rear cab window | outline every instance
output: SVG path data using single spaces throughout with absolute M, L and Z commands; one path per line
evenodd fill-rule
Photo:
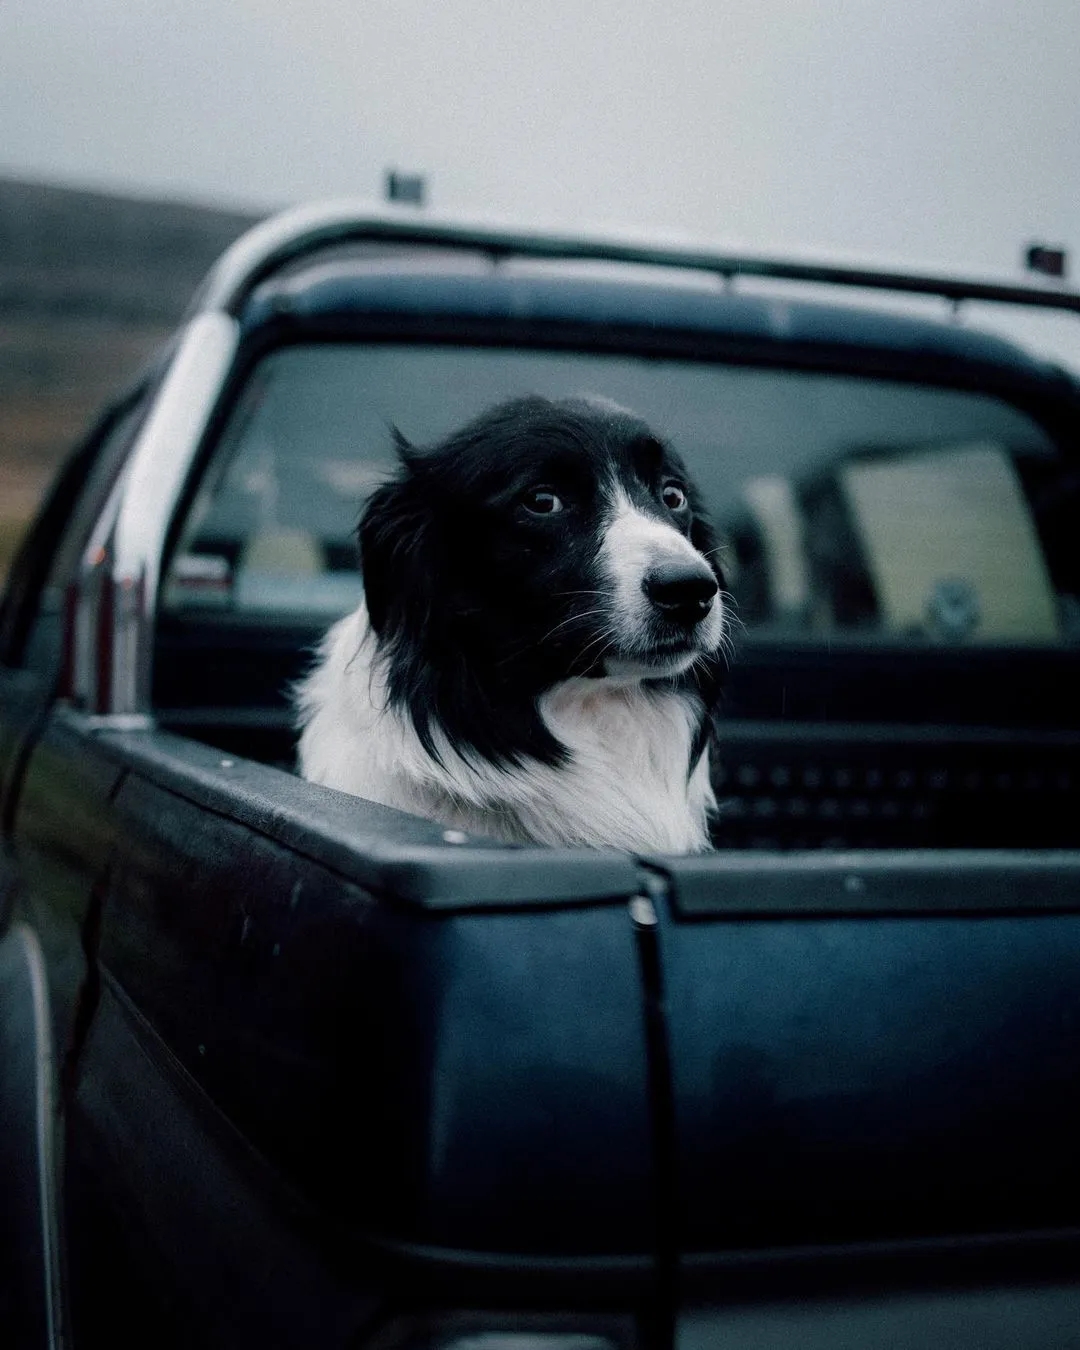
M 338 344 L 286 347 L 262 360 L 240 397 L 186 521 L 168 574 L 163 607 L 172 614 L 220 609 L 240 615 L 337 617 L 359 599 L 353 532 L 366 494 L 392 469 L 391 427 L 420 444 L 435 440 L 494 402 L 520 393 L 603 395 L 632 407 L 668 435 L 690 466 L 727 541 L 726 567 L 743 624 L 753 636 L 864 637 L 888 643 L 1076 644 L 1080 637 L 1080 579 L 1064 525 L 1072 481 L 1049 434 L 1031 416 L 992 394 L 854 376 L 594 355 L 387 345 Z
M 383 342 L 298 343 L 270 351 L 255 365 L 234 403 L 182 524 L 163 585 L 155 696 L 164 718 L 220 742 L 216 726 L 261 725 L 272 746 L 257 753 L 286 765 L 291 759 L 289 691 L 322 631 L 360 600 L 354 529 L 367 494 L 393 469 L 392 427 L 420 445 L 435 440 L 498 400 L 523 393 L 601 395 L 631 407 L 667 435 L 688 463 L 721 530 L 739 648 L 721 724 L 729 743 L 811 725 L 885 724 L 917 736 L 934 727 L 1077 730 L 1075 700 L 1066 694 L 1080 647 L 1080 567 L 1071 540 L 1078 488 L 1074 460 L 1035 412 L 984 388 L 951 388 L 875 375 L 616 354 Z M 802 796 L 778 791 L 804 772 L 790 756 L 758 763 L 722 748 L 719 770 L 730 809 L 729 842 L 744 846 L 847 844 L 853 834 L 821 818 L 812 768 Z M 847 774 L 864 786 L 853 809 L 874 812 L 865 792 L 875 773 L 855 755 Z M 775 830 L 778 813 L 813 816 L 813 828 Z M 869 842 L 896 840 L 896 826 L 886 821 Z M 823 809 L 843 815 L 852 807 L 829 796 Z M 777 791 L 762 797 L 761 782 L 771 774 Z

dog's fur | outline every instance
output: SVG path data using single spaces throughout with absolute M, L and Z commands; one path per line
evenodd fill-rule
M 640 419 L 598 398 L 551 401 L 532 396 L 498 406 L 433 448 L 418 450 L 398 437 L 401 472 L 370 498 L 359 529 L 366 602 L 330 630 L 313 671 L 298 689 L 301 770 L 305 777 L 463 829 L 507 841 L 685 852 L 708 848 L 707 821 L 714 802 L 709 780 L 708 739 L 721 669 L 725 619 L 715 541 L 681 461 Z

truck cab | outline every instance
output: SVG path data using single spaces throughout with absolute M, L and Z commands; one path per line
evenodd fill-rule
M 218 262 L 173 341 L 73 454 L 23 547 L 0 614 L 1 1013 L 4 1170 L 6 1303 L 25 1345 L 158 1343 L 490 1350 L 696 1350 L 714 1346 L 1069 1346 L 1080 1323 L 1080 811 L 1079 387 L 1075 378 L 953 314 L 986 303 L 1080 311 L 1080 297 L 1048 291 L 456 222 L 340 204 L 295 211 L 256 228 Z M 739 631 L 716 732 L 714 851 L 692 857 L 499 845 L 298 779 L 290 693 L 323 630 L 361 597 L 353 534 L 362 501 L 391 464 L 391 425 L 423 444 L 508 394 L 599 394 L 630 406 L 668 434 L 700 484 L 721 533 Z

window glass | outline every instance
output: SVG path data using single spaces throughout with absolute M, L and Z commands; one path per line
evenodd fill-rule
M 1077 475 L 1067 476 L 1057 449 L 1035 419 L 993 395 L 874 378 L 627 356 L 462 347 L 342 344 L 288 347 L 271 354 L 258 365 L 235 407 L 187 520 L 166 581 L 162 604 L 173 613 L 213 609 L 245 614 L 332 617 L 348 610 L 360 596 L 353 534 L 364 498 L 392 467 L 391 426 L 419 445 L 435 441 L 498 400 L 523 394 L 605 396 L 634 409 L 672 442 L 689 465 L 725 538 L 726 566 L 743 623 L 757 636 L 943 643 L 1039 644 L 1080 641 L 1080 573 L 1070 541 L 1076 517 Z

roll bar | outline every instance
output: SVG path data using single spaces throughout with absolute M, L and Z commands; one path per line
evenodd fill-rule
M 197 295 L 196 308 L 237 314 L 254 287 L 268 274 L 308 253 L 347 243 L 387 243 L 467 250 L 484 253 L 498 261 L 511 258 L 610 262 L 699 271 L 723 278 L 752 277 L 935 296 L 957 304 L 966 300 L 1004 303 L 1080 313 L 1080 292 L 813 260 L 792 260 L 761 254 L 727 251 L 690 241 L 654 243 L 629 233 L 577 234 L 515 228 L 507 225 L 418 215 L 412 210 L 345 201 L 300 207 L 264 221 L 240 237 L 220 258 Z
M 345 201 L 301 207 L 270 218 L 243 234 L 219 259 L 196 294 L 174 356 L 118 484 L 84 554 L 76 584 L 71 637 L 72 694 L 85 708 L 100 714 L 134 718 L 149 714 L 154 623 L 165 541 L 174 510 L 235 357 L 239 339 L 239 314 L 255 287 L 278 269 L 324 249 L 352 243 L 434 247 L 483 253 L 497 262 L 510 258 L 631 264 L 695 271 L 726 279 L 750 277 L 933 296 L 958 304 L 969 299 L 1080 313 L 1080 294 L 1067 291 L 732 252 L 686 242 L 655 243 L 620 234 L 597 235 L 525 230 L 498 224 L 417 215 L 409 210 Z

